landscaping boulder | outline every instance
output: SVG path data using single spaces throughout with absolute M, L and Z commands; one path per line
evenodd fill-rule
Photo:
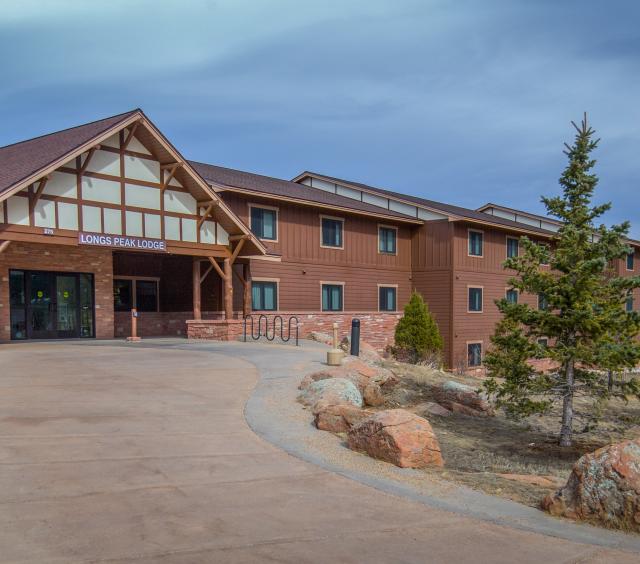
M 362 393 L 365 405 L 375 407 L 383 405 L 385 402 L 385 398 L 383 394 L 381 386 L 375 382 L 371 382 L 366 385 Z
M 489 403 L 472 387 L 455 381 L 449 380 L 432 388 L 433 394 L 438 403 L 451 411 L 471 416 L 478 416 L 483 417 L 493 415 L 493 411 Z
M 441 417 L 446 417 L 451 416 L 452 412 L 441 405 L 432 401 L 417 405 L 415 409 L 417 413 L 426 415 L 433 415 Z
M 438 441 L 428 421 L 408 411 L 401 409 L 393 409 L 379 412 L 353 426 L 348 433 L 348 446 L 353 450 L 367 453 L 371 457 L 390 462 L 400 467 L 422 468 L 428 466 L 443 466 L 443 461 Z
M 314 422 L 318 429 L 338 433 L 346 432 L 354 425 L 372 415 L 371 411 L 361 409 L 355 406 L 348 404 L 343 404 L 337 405 L 328 403 L 324 400 L 321 400 L 313 406 L 313 412 L 315 417 Z
M 322 399 L 330 404 L 351 404 L 361 408 L 363 404 L 362 396 L 357 387 L 349 380 L 342 378 L 329 378 L 319 380 L 310 384 L 302 391 L 298 397 L 298 401 L 308 406 L 312 406 Z
M 297 389 L 304 390 L 311 384 L 317 381 L 332 378 L 346 378 L 347 374 L 341 367 L 335 367 L 333 368 L 329 368 L 312 373 L 305 376 L 299 385 Z
M 543 509 L 556 516 L 562 516 L 574 519 L 599 522 L 609 527 L 640 531 L 640 439 L 635 439 L 604 447 L 581 457 L 574 466 L 566 485 L 543 499 L 542 504 Z

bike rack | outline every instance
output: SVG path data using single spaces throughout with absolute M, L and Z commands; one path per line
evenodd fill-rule
M 248 321 L 250 321 L 250 335 L 253 340 L 258 340 L 263 336 L 270 342 L 274 340 L 277 334 L 278 323 L 279 323 L 280 339 L 285 343 L 289 342 L 292 336 L 292 321 L 295 320 L 295 345 L 299 347 L 299 319 L 295 316 L 290 316 L 287 323 L 287 333 L 285 339 L 284 328 L 284 322 L 281 315 L 277 315 L 273 317 L 271 325 L 271 333 L 269 333 L 269 318 L 264 314 L 259 314 L 257 321 L 257 334 L 254 330 L 254 315 L 248 315 L 244 317 L 243 332 L 243 340 L 247 343 L 247 329 Z

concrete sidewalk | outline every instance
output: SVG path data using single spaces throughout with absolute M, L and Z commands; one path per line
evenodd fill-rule
M 242 413 L 261 372 L 268 386 L 257 389 L 252 402 L 259 402 L 264 416 L 279 405 L 264 389 L 278 390 L 277 381 L 290 385 L 297 372 L 310 369 L 322 352 L 308 345 L 300 349 L 278 345 L 189 343 L 173 340 L 127 345 L 118 342 L 9 344 L 0 346 L 0 561 L 5 562 L 251 562 L 262 561 L 293 562 L 638 562 L 638 554 L 518 530 L 425 505 L 419 501 L 392 495 L 296 458 L 257 436 L 248 426 Z

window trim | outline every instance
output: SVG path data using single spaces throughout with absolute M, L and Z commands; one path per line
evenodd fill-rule
M 483 363 L 483 353 L 484 351 L 483 340 L 472 340 L 470 341 L 466 341 L 465 345 L 466 347 L 466 364 L 467 368 L 472 369 L 482 368 L 484 364 Z M 480 363 L 477 365 L 469 365 L 469 345 L 473 344 L 480 344 Z
M 259 282 L 276 283 L 276 309 L 273 310 L 257 309 L 254 308 L 253 299 L 253 295 L 251 302 L 251 311 L 262 312 L 275 312 L 280 311 L 280 278 L 255 277 L 251 277 L 251 285 L 255 282 Z M 251 292 L 253 290 L 253 286 L 251 286 Z
M 548 305 L 549 307 L 548 300 L 542 291 L 537 294 L 537 310 L 540 311 L 548 311 Z M 545 308 L 541 308 L 540 306 L 541 296 L 544 296 L 547 302 L 547 307 Z
M 346 311 L 346 306 L 345 302 L 346 294 L 345 289 L 346 283 L 343 281 L 319 281 L 320 289 L 320 311 L 327 313 L 337 313 Z M 342 286 L 342 308 L 339 310 L 327 310 L 323 309 L 323 285 L 333 285 Z
M 535 243 L 546 248 L 546 249 L 549 253 L 551 251 L 551 247 L 548 243 L 537 241 Z M 541 261 L 540 266 L 544 266 L 546 267 L 550 266 L 550 262 L 542 262 Z
M 625 258 L 625 270 L 629 272 L 633 272 L 635 269 L 635 250 L 631 251 L 633 252 L 627 254 Z M 629 257 L 632 257 L 632 264 L 633 264 L 632 268 L 628 268 L 628 263 Z
M 319 225 L 320 231 L 319 235 L 320 239 L 320 247 L 322 248 L 334 250 L 344 250 L 345 246 L 345 218 L 341 217 L 327 215 L 323 214 L 319 214 Z M 326 219 L 340 221 L 342 224 L 342 229 L 341 246 L 335 246 L 327 245 L 323 244 L 323 219 Z
M 631 313 L 636 310 L 634 310 L 635 298 L 632 292 L 626 297 L 625 302 L 625 312 L 627 313 Z
M 467 313 L 474 314 L 482 314 L 484 311 L 484 286 L 472 285 L 467 285 Z M 470 310 L 469 307 L 470 303 L 469 296 L 469 289 L 481 289 L 481 310 Z
M 520 256 L 519 253 L 519 245 L 520 239 L 511 235 L 506 235 L 505 238 L 505 256 L 508 260 L 508 258 L 514 258 L 509 256 L 508 252 L 509 248 L 509 240 L 515 240 L 517 245 L 518 255 L 517 253 L 516 257 Z
M 270 210 L 275 212 L 275 222 L 276 238 L 274 239 L 258 237 L 259 240 L 268 242 L 275 243 L 279 242 L 280 229 L 279 222 L 279 207 L 263 204 L 250 202 L 248 205 L 249 215 L 248 219 L 249 227 L 253 234 L 252 219 L 252 210 L 253 208 Z
M 474 258 L 484 258 L 484 245 L 485 241 L 484 236 L 485 232 L 483 230 L 472 228 L 467 228 L 467 256 Z M 471 254 L 471 239 L 470 234 L 472 232 L 481 234 L 482 238 L 481 251 L 480 255 Z
M 384 224 L 378 224 L 377 227 L 378 234 L 377 241 L 377 250 L 379 255 L 392 256 L 398 256 L 398 238 L 399 230 L 397 226 L 390 225 Z M 381 239 L 380 236 L 380 232 L 381 228 L 390 229 L 395 231 L 395 252 L 391 253 L 392 252 L 380 251 L 380 243 Z
M 390 284 L 378 283 L 376 288 L 377 294 L 378 312 L 387 313 L 398 313 L 398 284 Z M 396 290 L 395 301 L 395 310 L 380 310 L 380 288 L 393 288 Z
M 160 311 L 159 304 L 160 306 L 160 277 L 133 276 L 121 275 L 113 275 L 113 283 L 117 280 L 125 280 L 132 281 L 132 308 L 137 309 L 137 292 L 136 281 L 152 281 L 156 282 L 156 307 L 155 311 L 149 312 L 140 312 L 143 313 L 159 313 Z M 122 313 L 127 311 L 125 309 L 115 313 Z

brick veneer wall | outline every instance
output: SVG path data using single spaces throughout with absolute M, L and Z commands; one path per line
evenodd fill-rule
M 46 271 L 94 273 L 95 294 L 96 338 L 114 338 L 113 283 L 112 252 L 107 249 L 12 242 L 0 256 L 0 340 L 10 340 L 9 269 L 42 270 Z
M 189 339 L 213 340 L 222 341 L 235 341 L 239 340 L 243 332 L 243 321 L 238 319 L 225 320 L 219 319 L 209 320 L 205 319 L 203 320 L 191 320 L 187 321 L 187 331 Z
M 137 328 L 138 336 L 143 337 L 176 336 L 187 336 L 187 321 L 193 318 L 193 311 L 184 311 L 180 312 L 138 312 Z M 128 337 L 131 333 L 131 317 L 130 312 L 124 312 L 118 311 L 114 313 L 115 317 L 115 337 Z M 203 312 L 202 316 L 204 320 L 215 319 L 223 319 L 225 313 L 221 312 Z

